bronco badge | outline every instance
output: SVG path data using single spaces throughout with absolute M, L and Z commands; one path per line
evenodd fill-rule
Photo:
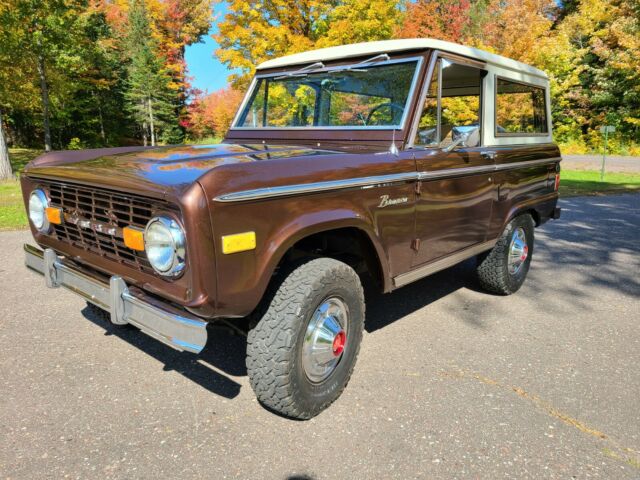
M 401 204 L 409 202 L 407 197 L 402 197 L 394 199 L 390 199 L 388 195 L 382 195 L 380 198 L 381 200 L 378 206 L 378 208 L 383 208 L 387 206 Z

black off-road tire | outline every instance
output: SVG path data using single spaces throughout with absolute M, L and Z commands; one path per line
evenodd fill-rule
M 250 383 L 259 401 L 268 408 L 290 418 L 309 419 L 320 413 L 339 397 L 350 379 L 359 350 L 363 332 L 365 310 L 363 289 L 358 276 L 352 268 L 344 263 L 330 258 L 321 258 L 308 261 L 295 269 L 281 282 L 256 326 L 249 332 L 246 363 Z M 328 378 L 318 383 L 311 382 L 305 372 L 302 363 L 302 348 L 307 327 L 316 309 L 329 297 L 339 297 L 349 308 L 348 330 L 344 352 L 335 368 Z
M 523 285 L 529 269 L 534 249 L 534 233 L 535 223 L 530 214 L 524 214 L 516 217 L 508 223 L 501 237 L 492 249 L 478 256 L 477 261 L 477 275 L 480 285 L 487 291 L 501 295 L 509 295 L 514 293 Z M 518 272 L 510 274 L 508 266 L 509 249 L 514 231 L 519 227 L 523 228 L 528 246 L 528 256 Z

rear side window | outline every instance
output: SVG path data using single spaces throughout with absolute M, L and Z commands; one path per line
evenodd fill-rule
M 548 127 L 545 100 L 545 88 L 509 81 L 498 77 L 496 93 L 496 136 L 511 135 L 544 134 L 548 133 Z

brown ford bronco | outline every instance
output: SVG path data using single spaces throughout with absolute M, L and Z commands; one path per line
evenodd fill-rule
M 474 256 L 480 285 L 492 292 L 505 295 L 518 291 L 528 272 L 534 248 L 534 227 L 558 216 L 559 149 L 552 143 L 548 78 L 545 73 L 530 66 L 480 50 L 429 39 L 383 41 L 329 48 L 267 61 L 257 67 L 257 73 L 222 145 L 141 148 L 137 147 L 48 153 L 31 162 L 20 179 L 35 241 L 44 250 L 25 244 L 26 266 L 43 274 L 48 287 L 66 287 L 106 312 L 115 324 L 130 324 L 176 349 L 199 353 L 206 344 L 208 322 L 244 318 L 248 329 L 247 368 L 251 385 L 262 404 L 287 416 L 307 419 L 319 413 L 342 393 L 354 368 L 363 332 L 365 306 L 361 278 L 368 275 L 385 293 Z

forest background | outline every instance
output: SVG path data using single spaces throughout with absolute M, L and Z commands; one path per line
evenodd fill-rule
M 602 146 L 601 125 L 613 125 L 617 130 L 608 140 L 612 153 L 640 156 L 640 0 L 329 0 L 232 0 L 224 3 L 224 15 L 216 15 L 221 3 L 209 0 L 0 0 L 0 179 L 13 176 L 8 149 L 73 149 L 140 144 L 168 144 L 214 142 L 225 134 L 256 65 L 266 59 L 311 49 L 357 42 L 398 38 L 430 37 L 474 46 L 534 65 L 550 74 L 554 136 L 565 153 L 599 152 Z M 212 52 L 232 73 L 225 88 L 205 93 L 194 88 L 185 61 L 185 47 L 202 41 L 215 24 L 215 39 L 220 48 Z

